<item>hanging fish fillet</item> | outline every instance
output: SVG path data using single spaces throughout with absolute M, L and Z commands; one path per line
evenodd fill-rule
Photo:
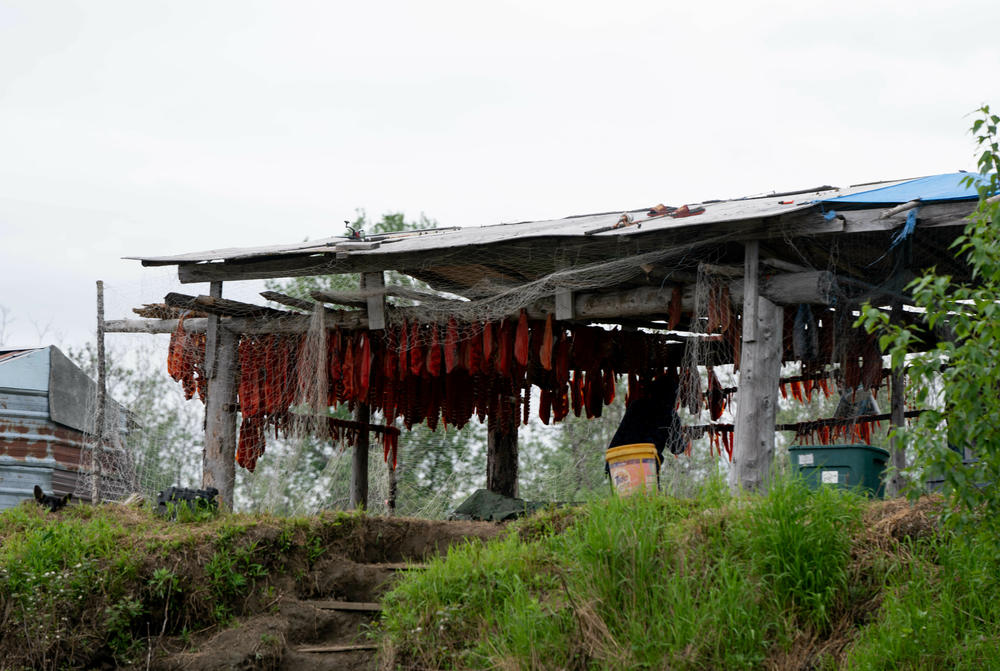
M 539 354 L 539 358 L 542 368 L 547 371 L 552 370 L 553 366 L 554 334 L 554 316 L 550 313 L 546 318 L 543 336 Z
M 493 322 L 486 321 L 483 326 L 482 340 L 483 346 L 484 370 L 488 371 L 493 369 L 493 360 L 495 351 L 495 335 L 494 331 L 496 327 Z
M 399 332 L 397 357 L 398 367 L 398 374 L 397 379 L 401 381 L 407 379 L 409 375 L 409 362 L 408 358 L 409 352 L 409 325 L 405 318 Z
M 459 331 L 457 321 L 454 317 L 450 317 L 447 324 L 445 337 L 444 350 L 445 369 L 446 373 L 451 373 L 459 364 L 459 351 L 458 347 L 459 337 Z
M 414 376 L 421 376 L 424 371 L 425 356 L 423 348 L 421 344 L 421 335 L 420 325 L 415 322 L 411 325 L 409 337 L 409 342 L 410 350 L 409 355 L 410 373 Z
M 514 357 L 518 364 L 523 367 L 527 365 L 529 356 L 530 335 L 528 319 L 526 310 L 522 309 L 519 317 L 515 340 L 514 351 Z
M 371 378 L 371 349 L 370 338 L 367 332 L 362 331 L 357 338 L 359 343 L 356 348 L 355 365 L 357 372 L 357 394 L 359 402 L 365 402 L 368 397 Z
M 723 413 L 725 406 L 725 400 L 722 386 L 717 377 L 712 367 L 708 367 L 708 405 L 712 421 L 717 421 Z
M 441 345 L 439 339 L 439 330 L 437 325 L 432 323 L 430 326 L 430 340 L 427 353 L 426 369 L 429 375 L 436 377 L 441 374 L 442 364 L 442 356 Z

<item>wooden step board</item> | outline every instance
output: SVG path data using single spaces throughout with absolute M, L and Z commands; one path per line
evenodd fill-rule
M 333 600 L 313 600 L 308 602 L 315 607 L 326 610 L 373 612 L 379 612 L 382 608 L 381 604 L 376 602 L 357 602 Z
M 391 562 L 387 563 L 372 564 L 374 566 L 389 570 L 403 571 L 404 570 L 418 570 L 427 568 L 427 564 L 419 564 L 403 562 Z
M 377 650 L 378 646 L 373 643 L 365 643 L 363 644 L 346 644 L 315 646 L 304 646 L 296 648 L 296 652 L 303 653 L 332 653 Z

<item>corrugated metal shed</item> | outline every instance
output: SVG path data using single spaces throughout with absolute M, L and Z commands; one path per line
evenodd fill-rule
M 46 492 L 85 494 L 78 489 L 79 475 L 87 470 L 82 457 L 88 444 L 88 436 L 93 430 L 95 383 L 57 348 L 52 346 L 29 349 L 0 350 L 0 509 L 10 507 L 32 496 L 33 487 L 37 484 Z M 119 429 L 127 431 L 125 423 Z

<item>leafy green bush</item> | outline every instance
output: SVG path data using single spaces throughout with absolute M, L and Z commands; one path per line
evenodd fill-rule
M 1000 144 L 997 131 L 1000 118 L 984 104 L 971 129 L 982 152 L 978 160 L 980 175 L 966 178 L 969 185 L 978 183 L 979 205 L 952 249 L 970 266 L 974 284 L 960 284 L 932 268 L 906 286 L 913 297 L 913 304 L 922 311 L 922 324 L 891 324 L 888 313 L 866 304 L 859 322 L 879 337 L 880 347 L 891 355 L 893 367 L 908 366 L 910 399 L 925 411 L 908 427 L 895 431 L 903 446 L 915 456 L 918 479 L 915 495 L 923 491 L 921 478 L 943 478 L 945 490 L 960 504 L 954 521 L 962 523 L 984 512 L 982 519 L 1000 521 L 1000 462 L 1000 372 L 995 360 L 1000 347 L 1000 203 L 993 196 L 1000 191 Z M 935 332 L 938 337 L 933 350 L 913 351 L 927 332 Z M 964 464 L 960 450 L 970 449 L 978 460 Z

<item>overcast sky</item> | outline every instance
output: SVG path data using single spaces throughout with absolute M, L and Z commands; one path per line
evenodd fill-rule
M 340 234 L 354 211 L 424 213 L 444 225 L 472 226 L 788 190 L 975 169 L 968 114 L 984 102 L 1000 105 L 1000 2 L 581 2 L 518 1 L 450 2 L 45 1 L 0 1 L 0 305 L 8 310 L 7 344 L 78 343 L 93 335 L 95 280 L 108 282 L 108 318 L 126 317 L 132 305 L 161 299 L 174 283 L 172 270 L 145 269 L 120 257 L 285 242 Z M 226 295 L 247 295 L 250 289 L 227 286 Z

